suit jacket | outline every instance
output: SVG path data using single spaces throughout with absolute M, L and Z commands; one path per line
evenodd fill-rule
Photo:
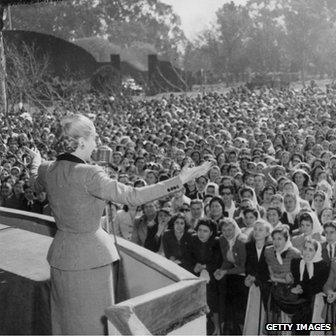
M 227 270 L 227 274 L 240 274 L 245 273 L 246 253 L 245 243 L 246 245 L 246 239 L 245 235 L 240 235 L 242 236 L 238 236 L 232 248 L 232 251 L 235 262 L 234 264 L 230 262 L 227 258 L 227 253 L 229 249 L 229 243 L 222 235 L 219 239 L 220 248 L 222 256 L 223 261 L 221 267 L 222 269 Z
M 212 277 L 215 270 L 219 268 L 222 262 L 222 258 L 217 237 L 212 237 L 205 243 L 200 241 L 197 234 L 193 234 L 190 241 L 186 249 L 186 252 L 181 265 L 192 273 L 194 273 L 194 268 L 197 263 L 204 264 L 206 265 L 206 269 L 209 273 L 210 277 Z M 200 274 L 196 274 L 197 276 Z
M 332 261 L 330 258 L 327 248 L 327 243 L 326 241 L 321 244 L 322 248 L 322 256 L 323 260 L 324 260 L 330 265 Z M 334 259 L 336 256 L 336 245 L 335 247 L 334 254 Z
M 245 265 L 246 275 L 251 275 L 255 277 L 257 282 L 264 282 L 268 281 L 270 276 L 268 267 L 265 256 L 265 250 L 267 245 L 265 244 L 261 252 L 261 254 L 259 259 L 258 261 L 258 256 L 256 246 L 254 241 L 251 241 L 246 244 L 246 261 Z
M 287 274 L 291 273 L 291 260 L 294 259 L 300 259 L 301 255 L 300 251 L 295 248 L 291 247 L 287 250 L 285 251 L 281 254 L 282 256 L 283 264 L 280 264 L 277 259 L 275 251 L 273 245 L 266 247 L 265 252 L 265 258 L 268 266 L 271 271 L 277 277 L 285 279 Z
M 323 288 L 324 292 L 326 292 L 330 290 L 335 291 L 336 291 L 336 263 L 335 261 L 331 263 L 330 272 L 329 271 L 329 276 Z
M 285 224 L 289 226 L 290 233 L 292 236 L 293 231 L 297 230 L 299 227 L 299 223 L 298 215 L 295 216 L 294 223 L 290 223 L 288 217 L 287 213 L 285 212 L 284 212 L 280 220 L 283 224 Z
M 329 268 L 326 262 L 322 260 L 318 262 L 314 263 L 314 272 L 312 278 L 300 280 L 300 265 L 301 259 L 291 259 L 291 272 L 293 276 L 294 280 L 294 286 L 300 284 L 303 290 L 302 296 L 308 299 L 312 299 L 313 295 L 317 294 L 320 292 L 322 292 L 323 286 L 326 282 L 328 278 L 329 272 Z
M 140 188 L 132 188 L 109 178 L 102 168 L 98 166 L 87 164 L 77 157 L 70 154 L 63 154 L 55 161 L 43 162 L 39 167 L 33 162 L 31 172 L 35 192 L 46 191 L 51 209 L 58 229 L 54 239 L 50 247 L 47 258 L 51 266 L 64 270 L 80 270 L 94 268 L 109 264 L 119 258 L 112 238 L 100 227 L 100 221 L 106 201 L 136 206 L 162 197 L 181 188 L 182 184 L 179 177 L 164 181 L 157 184 Z
M 166 231 L 165 231 L 162 237 L 162 245 L 165 256 L 169 259 L 169 258 L 173 257 L 178 260 L 182 261 L 186 253 L 187 248 L 191 241 L 192 234 L 189 232 L 185 232 L 180 240 L 181 241 L 178 241 L 174 232 L 174 230 L 168 230 Z

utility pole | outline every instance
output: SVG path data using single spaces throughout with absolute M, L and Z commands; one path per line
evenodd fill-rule
M 4 5 L 0 5 L 0 105 L 0 112 L 3 111 L 3 114 L 7 116 L 8 108 L 7 100 L 7 96 L 6 77 L 7 79 L 6 70 L 6 64 L 4 47 L 3 38 L 3 32 L 4 22 L 6 15 L 6 9 Z
M 8 5 L 7 10 L 8 20 L 9 26 L 9 30 L 13 30 L 12 22 L 11 7 L 12 6 Z

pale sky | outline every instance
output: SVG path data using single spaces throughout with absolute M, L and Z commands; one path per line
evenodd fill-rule
M 181 20 L 182 28 L 186 34 L 187 38 L 191 39 L 195 38 L 200 31 L 209 26 L 210 22 L 215 21 L 215 13 L 223 4 L 232 1 L 230 0 L 160 0 L 163 2 L 172 5 L 176 13 L 180 16 Z M 247 0 L 233 0 L 237 4 L 244 4 Z

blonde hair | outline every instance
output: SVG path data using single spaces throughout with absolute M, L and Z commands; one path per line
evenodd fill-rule
M 62 138 L 65 143 L 66 149 L 68 151 L 75 151 L 79 144 L 78 140 L 80 137 L 87 138 L 96 130 L 93 123 L 90 119 L 83 115 L 79 114 L 72 114 L 67 116 L 61 121 L 62 133 Z

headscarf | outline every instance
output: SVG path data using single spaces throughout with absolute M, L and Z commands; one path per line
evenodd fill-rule
M 288 240 L 287 240 L 285 245 L 283 249 L 280 251 L 275 251 L 275 254 L 278 261 L 280 265 L 283 265 L 282 253 L 288 250 L 288 249 L 293 247 L 292 243 L 290 239 L 290 237 L 288 237 Z
M 248 186 L 243 186 L 241 190 L 239 191 L 239 195 L 241 199 L 242 197 L 242 193 L 246 191 L 248 191 L 252 193 L 252 197 L 251 201 L 253 205 L 254 208 L 257 209 L 258 209 L 259 206 L 256 194 L 254 189 Z
M 308 274 L 310 279 L 313 277 L 314 273 L 314 263 L 320 262 L 322 259 L 322 249 L 321 245 L 318 241 L 314 240 L 315 241 L 316 241 L 318 246 L 314 256 L 312 260 L 309 262 L 307 262 L 302 259 L 301 258 L 300 265 L 300 281 L 304 280 L 303 279 L 304 271 L 306 265 L 307 267 Z
M 294 181 L 294 178 L 297 173 L 301 173 L 304 177 L 305 181 L 304 182 L 304 186 L 307 186 L 309 184 L 310 180 L 310 178 L 308 174 L 305 170 L 301 169 L 295 169 L 293 173 L 292 174 L 292 178 Z
M 301 209 L 299 197 L 296 194 L 292 193 L 288 193 L 284 194 L 284 199 L 289 196 L 293 198 L 294 198 L 295 202 L 295 207 L 290 213 L 285 207 L 285 211 L 287 214 L 288 221 L 293 224 L 296 216 L 298 215 Z
M 233 219 L 228 218 L 223 220 L 224 223 L 220 226 L 233 225 L 234 227 L 234 235 L 229 241 L 223 234 L 223 236 L 227 241 L 229 246 L 229 250 L 232 251 L 232 250 L 237 238 L 242 234 L 242 232 L 237 223 L 234 219 Z
M 317 190 L 321 190 L 324 191 L 326 194 L 328 201 L 330 202 L 333 193 L 331 185 L 325 180 L 321 180 L 323 181 L 318 182 L 317 186 Z M 323 189 L 321 189 L 321 187 L 325 187 L 327 189 L 326 193 Z
M 306 211 L 302 211 L 301 214 L 305 214 L 304 213 L 308 214 L 311 218 L 313 223 L 312 227 L 312 231 L 310 235 L 306 236 L 308 237 L 312 237 L 311 236 L 316 233 L 322 234 L 323 232 L 323 228 L 315 212 L 310 210 Z
M 324 194 L 325 198 L 324 202 L 323 207 L 322 209 L 331 207 L 330 200 L 329 198 L 328 200 L 328 196 L 324 191 L 320 190 L 318 191 L 321 192 Z M 315 197 L 314 195 L 314 199 L 313 199 L 311 208 L 314 210 L 316 210 L 315 203 Z
M 215 196 L 219 196 L 219 187 L 217 183 L 213 182 L 208 182 L 204 190 L 206 191 L 209 186 L 210 186 L 214 187 L 215 191 L 214 197 Z

